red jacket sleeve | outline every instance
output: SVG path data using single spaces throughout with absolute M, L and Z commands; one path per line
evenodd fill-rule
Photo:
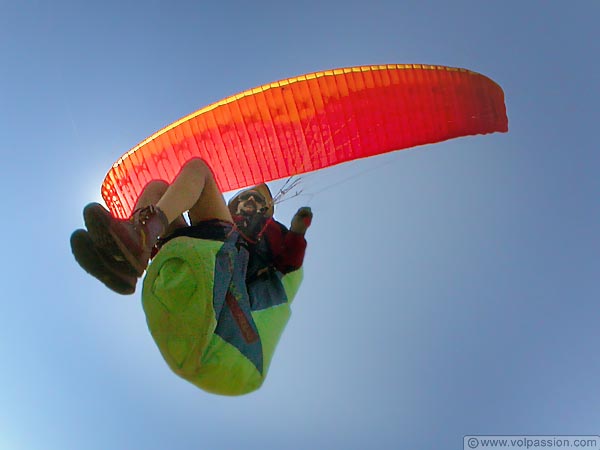
M 271 219 L 266 227 L 264 234 L 266 237 L 273 257 L 273 261 L 276 269 L 284 274 L 298 269 L 302 266 L 307 243 L 303 235 L 291 231 L 281 224 Z

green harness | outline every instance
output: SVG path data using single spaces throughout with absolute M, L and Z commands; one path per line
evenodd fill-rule
M 271 271 L 247 284 L 246 277 L 249 255 L 246 247 L 238 245 L 238 233 L 233 231 L 225 242 L 187 237 L 176 237 L 163 246 L 150 265 L 143 283 L 142 302 L 149 329 L 163 357 L 171 369 L 180 376 L 206 391 L 224 395 L 242 395 L 258 389 L 265 379 L 277 344 L 291 314 L 290 305 L 302 281 L 302 269 L 284 275 L 279 272 Z

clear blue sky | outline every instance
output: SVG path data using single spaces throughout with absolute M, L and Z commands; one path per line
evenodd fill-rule
M 0 449 L 14 450 L 360 449 L 459 448 L 467 434 L 600 434 L 599 382 L 600 244 L 600 156 L 598 142 L 600 80 L 600 4 L 596 1 L 304 1 L 300 2 L 102 1 L 0 1 L 0 113 L 3 253 L 0 316 Z M 305 196 L 282 204 L 277 217 L 287 224 L 296 208 L 307 202 L 316 213 L 305 264 L 306 277 L 263 389 L 243 398 L 227 398 L 206 394 L 169 372 L 147 330 L 139 296 L 119 297 L 78 269 L 67 244 L 71 231 L 82 225 L 81 208 L 98 197 L 101 180 L 114 160 L 145 137 L 182 116 L 229 95 L 279 79 L 328 68 L 381 63 L 424 63 L 465 67 L 493 77 L 505 90 L 510 133 L 460 139 L 345 165 L 305 178 Z

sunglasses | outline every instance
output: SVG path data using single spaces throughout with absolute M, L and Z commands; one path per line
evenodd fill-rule
M 255 201 L 266 205 L 266 200 L 264 196 L 259 193 L 255 191 L 248 191 L 239 195 L 238 198 L 241 201 L 246 201 L 253 197 Z

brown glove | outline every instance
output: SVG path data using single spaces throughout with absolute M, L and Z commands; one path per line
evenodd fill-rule
M 310 207 L 301 207 L 294 216 L 291 223 L 291 231 L 300 234 L 304 235 L 307 230 L 311 224 L 313 216 L 313 214 Z

